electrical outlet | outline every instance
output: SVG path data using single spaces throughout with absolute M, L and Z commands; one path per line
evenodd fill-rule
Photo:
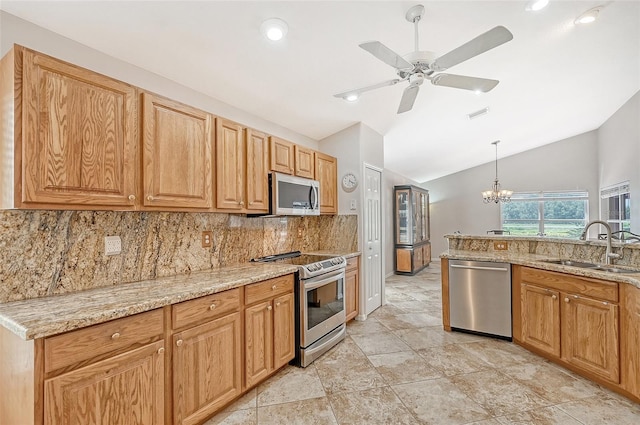
M 121 253 L 121 238 L 118 236 L 107 236 L 104 238 L 105 248 L 105 255 L 116 255 Z
M 507 250 L 508 248 L 508 243 L 505 241 L 495 241 L 494 244 L 494 250 Z
M 298 237 L 302 237 L 303 232 L 302 229 L 303 228 L 298 228 L 297 235 L 298 233 Z
M 202 247 L 205 248 L 210 248 L 212 245 L 212 231 L 203 231 L 202 234 Z

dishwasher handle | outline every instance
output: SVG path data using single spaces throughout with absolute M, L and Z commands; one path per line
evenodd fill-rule
M 502 271 L 507 272 L 510 270 L 508 268 L 498 267 L 493 267 L 475 266 L 459 265 L 453 264 L 449 266 L 452 268 L 468 269 L 477 270 Z

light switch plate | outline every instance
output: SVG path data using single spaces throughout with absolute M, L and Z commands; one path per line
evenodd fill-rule
M 350 210 L 356 210 L 356 200 L 354 199 L 350 201 Z
M 121 253 L 121 238 L 118 236 L 107 236 L 104 238 L 105 248 L 105 255 L 116 255 Z

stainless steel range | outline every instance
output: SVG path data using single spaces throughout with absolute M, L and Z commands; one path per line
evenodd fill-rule
M 256 262 L 284 262 L 298 266 L 298 282 L 296 286 L 296 353 L 295 364 L 305 368 L 326 351 L 345 338 L 346 331 L 345 322 L 344 281 L 345 277 L 346 259 L 341 256 L 317 255 L 303 254 L 299 251 L 273 255 L 250 260 Z

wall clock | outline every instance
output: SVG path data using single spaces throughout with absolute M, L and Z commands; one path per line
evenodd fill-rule
M 341 184 L 342 188 L 345 192 L 353 192 L 356 188 L 358 184 L 358 182 L 357 178 L 354 173 L 348 172 L 343 176 Z

